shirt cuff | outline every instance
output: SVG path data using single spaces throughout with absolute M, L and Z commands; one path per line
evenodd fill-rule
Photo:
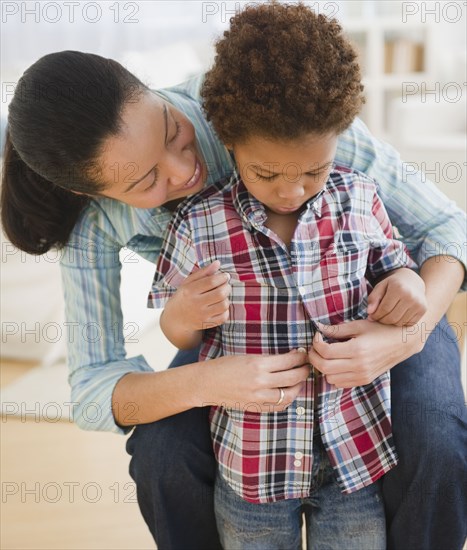
M 464 266 L 464 279 L 460 291 L 467 291 L 467 242 L 460 242 L 458 235 L 455 239 L 449 240 L 446 239 L 440 240 L 425 239 L 425 240 L 414 256 L 420 268 L 424 262 L 433 257 L 440 256 L 447 256 L 451 257 L 453 262 L 457 260 Z M 465 227 L 463 230 L 465 234 Z
M 120 427 L 116 424 L 112 409 L 112 396 L 116 385 L 123 376 L 131 372 L 155 372 L 148 364 L 142 355 L 106 364 L 83 367 L 73 373 L 69 377 L 69 382 L 71 386 L 71 398 L 73 410 L 73 420 L 82 430 L 111 432 L 126 435 L 132 430 L 133 426 Z M 135 425 L 138 417 L 138 407 L 136 403 L 133 407 L 128 407 L 128 415 L 127 420 L 135 419 Z
M 165 307 L 167 302 L 175 293 L 177 289 L 167 286 L 157 287 L 153 286 L 148 296 L 147 305 L 148 308 L 160 309 Z

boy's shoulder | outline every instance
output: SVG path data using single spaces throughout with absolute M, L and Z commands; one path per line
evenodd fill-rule
M 378 191 L 379 187 L 377 182 L 366 174 L 357 170 L 338 165 L 334 165 L 332 170 L 330 173 L 328 183 L 328 187 L 334 188 L 336 192 L 353 194 L 356 192 L 363 192 L 373 194 Z
M 217 209 L 222 209 L 228 206 L 232 201 L 232 195 L 231 190 L 236 180 L 232 175 L 209 185 L 199 192 L 187 198 L 178 205 L 174 215 L 177 220 L 186 220 L 201 213 L 212 213 Z

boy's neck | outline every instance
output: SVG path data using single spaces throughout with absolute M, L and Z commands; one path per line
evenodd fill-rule
M 267 217 L 267 221 L 265 222 L 265 226 L 272 230 L 284 243 L 289 248 L 296 228 L 298 223 L 298 220 L 303 210 L 302 208 L 299 211 L 288 214 L 277 214 L 266 208 Z

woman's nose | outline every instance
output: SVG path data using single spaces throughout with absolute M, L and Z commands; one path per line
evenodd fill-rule
M 182 186 L 190 180 L 195 172 L 196 166 L 196 158 L 182 155 L 181 153 L 176 155 L 170 155 L 167 159 L 165 169 L 166 167 L 169 184 L 175 187 Z

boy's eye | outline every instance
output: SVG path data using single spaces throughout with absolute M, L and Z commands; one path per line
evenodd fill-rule
M 265 176 L 258 174 L 256 174 L 259 179 L 265 180 L 267 181 L 275 179 L 277 176 L 277 174 L 276 174 L 269 176 Z

